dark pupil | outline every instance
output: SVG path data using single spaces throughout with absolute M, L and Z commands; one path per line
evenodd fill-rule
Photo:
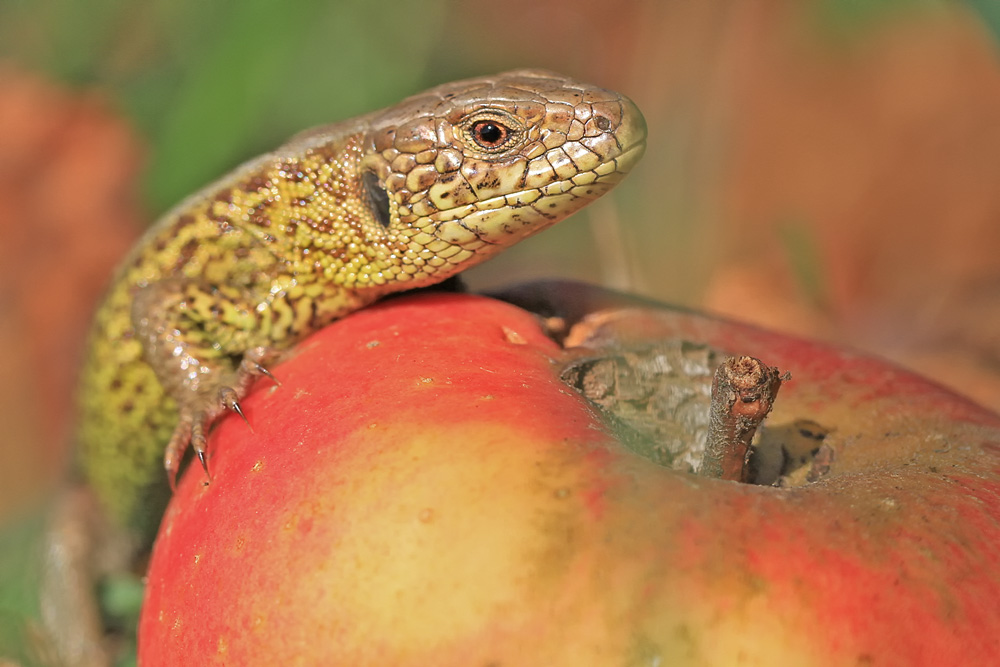
M 480 143 L 487 147 L 494 147 L 501 143 L 506 137 L 507 131 L 505 127 L 496 123 L 488 121 L 480 121 L 474 128 L 475 134 Z

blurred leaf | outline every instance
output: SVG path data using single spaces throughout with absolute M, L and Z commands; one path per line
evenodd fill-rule
M 872 29 L 880 26 L 904 13 L 909 12 L 943 7 L 947 4 L 945 0 L 820 0 L 815 3 L 814 18 L 823 33 L 836 39 L 851 39 L 865 36 Z
M 200 45 L 180 55 L 183 75 L 167 103 L 169 111 L 154 134 L 154 156 L 147 183 L 150 203 L 157 212 L 226 171 L 243 159 L 274 147 L 288 136 L 312 124 L 336 121 L 394 100 L 403 92 L 412 92 L 421 86 L 427 50 L 435 43 L 433 24 L 443 5 L 440 1 L 400 5 L 414 10 L 412 17 L 401 11 L 386 15 L 385 8 L 362 2 L 327 4 L 315 0 L 278 4 L 270 0 L 246 0 L 218 17 Z
M 0 5 L 0 53 L 7 57 L 15 57 L 64 81 L 76 84 L 89 83 L 95 79 L 100 69 L 99 63 L 113 38 L 123 4 L 115 0 L 93 0 L 83 3 L 70 0 L 1 0 Z
M 116 98 L 153 143 L 146 181 L 148 203 L 158 213 L 252 155 L 274 148 L 287 137 L 312 125 L 334 122 L 393 102 L 426 86 L 431 50 L 440 47 L 447 0 L 401 1 L 389 4 L 350 0 L 334 3 L 312 0 L 282 3 L 271 0 L 245 0 L 239 3 L 205 3 L 194 0 L 150 0 L 139 4 L 102 0 L 78 3 L 67 0 L 0 0 L 0 54 L 41 70 L 65 82 L 102 87 Z
M 125 643 L 116 652 L 115 667 L 129 667 L 137 663 L 137 652 L 136 635 L 144 592 L 144 584 L 141 578 L 131 573 L 123 572 L 110 575 L 102 580 L 98 589 L 99 602 L 106 621 L 122 638 Z
M 812 226 L 800 223 L 788 223 L 777 226 L 778 237 L 782 245 L 794 278 L 806 299 L 814 306 L 823 307 L 826 302 L 827 292 L 824 277 L 824 267 L 820 250 Z
M 182 54 L 182 79 L 167 102 L 168 111 L 153 137 L 155 151 L 147 180 L 149 197 L 154 209 L 159 210 L 221 173 L 241 150 L 253 128 L 259 124 L 267 96 L 274 92 L 275 80 L 281 71 L 292 66 L 296 51 L 290 43 L 309 5 L 299 2 L 283 5 L 288 11 L 272 12 L 273 3 L 268 0 L 244 0 L 237 9 L 223 13 L 216 22 L 202 25 L 202 31 L 209 27 L 203 45 Z
M 996 0 L 966 0 L 967 4 L 977 13 L 982 21 L 991 32 L 995 40 L 1000 41 L 1000 3 Z
M 34 639 L 38 637 L 41 624 L 41 610 L 39 598 L 44 537 L 46 527 L 45 516 L 41 511 L 27 516 L 4 522 L 0 531 L 0 658 L 21 660 L 26 664 L 33 664 L 36 657 Z
M 102 611 L 113 619 L 117 625 L 125 627 L 133 633 L 136 629 L 144 592 L 144 585 L 141 578 L 131 573 L 126 572 L 110 575 L 101 581 L 98 592 Z

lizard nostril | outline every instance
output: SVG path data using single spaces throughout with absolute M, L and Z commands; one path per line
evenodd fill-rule
M 613 124 L 611 120 L 607 117 L 602 115 L 596 115 L 594 121 L 596 125 L 601 131 L 606 132 L 611 130 Z

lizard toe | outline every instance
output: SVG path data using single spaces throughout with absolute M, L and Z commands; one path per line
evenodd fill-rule
M 181 415 L 177 424 L 165 449 L 163 462 L 171 489 L 176 491 L 176 482 L 181 460 L 186 449 L 191 440 L 193 419 L 191 415 L 185 411 Z
M 205 420 L 199 420 L 192 425 L 191 434 L 191 446 L 195 453 L 209 482 L 211 482 L 211 475 L 208 468 L 206 452 L 207 450 L 207 438 L 205 432 Z
M 248 350 L 244 355 L 238 371 L 240 378 L 244 379 L 248 382 L 254 378 L 260 376 L 265 376 L 280 387 L 280 381 L 267 369 L 265 364 L 274 360 L 277 356 L 277 351 L 263 346 L 258 346 Z
M 219 391 L 219 400 L 223 407 L 239 415 L 246 425 L 253 431 L 252 426 L 246 416 L 239 403 L 239 395 L 237 391 L 231 387 L 222 387 Z

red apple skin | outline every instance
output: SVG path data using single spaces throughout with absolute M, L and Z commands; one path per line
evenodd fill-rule
M 856 665 L 994 664 L 1000 654 L 1000 418 L 929 382 L 875 359 L 702 316 L 666 311 L 637 313 L 635 337 L 679 333 L 792 371 L 768 424 L 808 418 L 834 429 L 827 440 L 838 453 L 831 475 L 815 484 L 780 490 L 699 478 L 655 466 L 612 440 L 588 406 L 556 377 L 560 349 L 541 334 L 532 315 L 481 296 L 435 295 L 400 299 L 353 315 L 310 338 L 276 372 L 280 388 L 262 382 L 244 405 L 252 431 L 237 418 L 224 419 L 210 441 L 212 484 L 196 468 L 186 472 L 165 516 L 150 565 L 139 635 L 141 665 Z

